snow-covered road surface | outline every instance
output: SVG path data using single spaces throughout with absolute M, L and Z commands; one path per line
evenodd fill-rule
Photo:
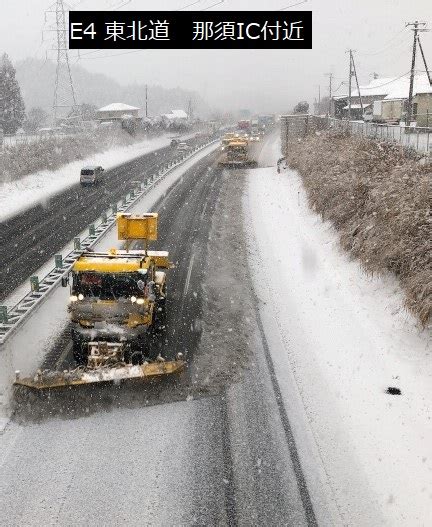
M 308 519 L 314 519 L 313 510 L 305 508 L 306 487 L 299 487 L 298 469 L 292 463 L 295 448 L 280 419 L 279 405 L 265 360 L 255 318 L 254 300 L 245 265 L 243 282 L 238 263 L 248 261 L 240 211 L 245 173 L 223 171 L 214 164 L 214 154 L 189 168 L 173 188 L 159 189 L 160 247 L 167 248 L 176 266 L 170 273 L 170 292 L 163 346 L 182 347 L 191 365 L 178 382 L 173 376 L 158 384 L 125 385 L 50 394 L 50 399 L 27 397 L 25 406 L 0 436 L 0 508 L 9 525 L 117 525 L 121 524 L 162 526 L 181 525 L 308 525 Z M 108 234 L 105 243 L 113 241 Z
M 278 175 L 274 165 L 281 152 L 276 142 L 262 153 L 261 165 L 273 167 L 249 171 L 245 202 L 245 223 L 248 230 L 254 281 L 260 304 L 260 312 L 285 404 L 288 409 L 317 515 L 325 524 L 413 526 L 428 525 L 432 517 L 432 370 L 430 333 L 419 331 L 415 322 L 403 309 L 403 296 L 394 278 L 370 278 L 339 249 L 337 234 L 308 208 L 299 176 L 289 169 Z M 321 509 L 320 502 L 335 505 L 330 519 Z M 388 395 L 385 390 L 390 386 L 399 388 L 402 395 Z
M 23 376 L 32 375 L 42 362 L 45 355 L 56 340 L 67 327 L 69 317 L 66 309 L 69 293 L 68 288 L 62 288 L 59 284 L 50 294 L 24 322 L 20 328 L 0 347 L 0 361 L 4 366 L 0 370 L 0 387 L 9 385 L 14 371 L 19 370 Z M 140 213 L 150 211 L 184 175 L 207 156 L 211 155 L 218 145 L 211 144 L 198 152 L 179 166 L 171 170 L 165 177 L 155 184 L 128 210 L 132 213 Z M 121 247 L 122 243 L 117 240 L 117 230 L 114 224 L 95 245 L 94 250 L 104 250 L 108 247 Z M 2 398 L 0 402 L 0 417 L 5 417 L 9 412 L 10 389 L 3 389 Z M 20 295 L 23 296 L 28 291 L 28 284 L 24 283 L 5 301 L 6 305 L 10 305 L 12 300 L 16 301 Z M 39 277 L 43 277 L 44 273 L 52 269 L 52 261 L 48 261 L 40 270 Z M 64 249 L 63 254 L 67 254 L 73 247 L 72 241 Z M 31 347 L 29 344 L 31 334 Z
M 217 495 L 223 497 L 223 474 L 219 472 L 220 440 L 218 407 L 210 400 L 181 402 L 138 409 L 121 409 L 71 421 L 56 420 L 37 425 L 21 427 L 14 424 L 1 441 L 0 460 L 0 501 L 3 517 L 0 524 L 17 526 L 76 525 L 112 526 L 117 525 L 216 525 L 224 523 L 223 504 L 217 506 Z
M 171 140 L 170 135 L 164 135 L 137 142 L 127 146 L 117 147 L 103 152 L 99 152 L 86 158 L 69 163 L 53 171 L 45 170 L 26 176 L 18 180 L 5 183 L 0 185 L 0 222 L 31 207 L 35 204 L 46 200 L 50 197 L 78 183 L 81 167 L 89 165 L 100 165 L 107 169 L 114 168 L 126 162 L 169 145 Z

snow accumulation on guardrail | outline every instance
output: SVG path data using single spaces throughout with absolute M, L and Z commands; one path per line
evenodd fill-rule
M 126 146 L 119 146 L 87 156 L 83 159 L 72 161 L 54 170 L 41 170 L 16 180 L 8 181 L 0 183 L 0 220 L 3 221 L 41 202 L 45 202 L 49 198 L 61 192 L 77 183 L 80 170 L 84 165 L 101 165 L 106 169 L 113 169 L 127 162 L 165 147 L 169 146 L 172 136 L 167 134 L 160 136 L 139 141 Z M 189 139 L 192 135 L 182 135 L 182 140 Z
M 74 238 L 74 250 L 64 257 L 56 255 L 54 268 L 40 281 L 35 277 L 31 277 L 31 290 L 14 306 L 10 310 L 5 306 L 0 306 L 0 346 L 13 332 L 18 329 L 23 320 L 42 302 L 47 298 L 52 290 L 59 285 L 61 278 L 72 266 L 83 250 L 90 248 L 103 237 L 106 233 L 115 223 L 117 213 L 126 211 L 133 205 L 156 184 L 165 178 L 171 171 L 191 158 L 198 152 L 216 141 L 212 140 L 207 143 L 196 147 L 175 160 L 162 164 L 158 172 L 149 177 L 137 187 L 133 189 L 119 202 L 102 215 L 98 226 L 89 225 L 89 235 L 83 239 Z
M 0 432 L 12 413 L 12 388 L 15 371 L 19 370 L 24 375 L 33 375 L 43 360 L 47 352 L 66 327 L 68 322 L 66 307 L 68 292 L 60 286 L 61 278 L 68 271 L 84 249 L 91 247 L 98 249 L 98 245 L 108 243 L 110 247 L 114 246 L 116 238 L 114 231 L 116 212 L 133 211 L 143 206 L 150 207 L 170 189 L 186 170 L 215 149 L 217 141 L 211 140 L 173 161 L 160 166 L 159 171 L 135 186 L 124 198 L 105 213 L 96 227 L 89 226 L 89 235 L 75 239 L 76 246 L 61 262 L 58 254 L 55 267 L 39 282 L 33 281 L 35 290 L 25 294 L 13 308 L 0 310 L 0 316 L 7 318 L 0 322 Z M 13 298 L 19 298 L 14 293 Z

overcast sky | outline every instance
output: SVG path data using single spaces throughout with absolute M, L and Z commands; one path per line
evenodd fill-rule
M 83 55 L 78 63 L 88 69 L 109 75 L 124 84 L 138 82 L 196 89 L 212 105 L 221 108 L 250 108 L 259 111 L 283 112 L 291 108 L 294 102 L 305 99 L 311 102 L 318 96 L 318 84 L 323 95 L 328 94 L 328 79 L 324 74 L 332 71 L 335 76 L 335 87 L 348 78 L 349 65 L 346 50 L 351 47 L 356 50 L 356 63 L 361 82 L 367 83 L 374 71 L 381 76 L 398 76 L 410 70 L 412 33 L 404 27 L 407 21 L 425 20 L 432 29 L 432 0 L 309 0 L 293 9 L 313 10 L 313 50 L 200 51 L 190 50 L 147 50 L 113 57 L 118 51 L 105 51 Z M 53 33 L 44 32 L 44 43 L 41 38 L 45 17 L 45 10 L 53 3 L 48 0 L 1 0 L 0 33 L 0 52 L 6 51 L 13 61 L 30 56 L 44 58 L 52 43 Z M 275 10 L 294 4 L 297 0 L 226 0 L 213 10 Z M 194 0 L 130 0 L 123 10 L 175 10 L 191 4 Z M 113 9 L 128 0 L 70 0 L 71 5 L 83 10 L 96 10 Z M 432 32 L 422 34 L 426 56 L 432 69 Z M 215 4 L 218 0 L 200 0 L 191 9 L 199 10 Z M 71 51 L 72 62 L 77 62 L 77 51 Z M 50 14 L 45 29 L 54 20 Z M 419 57 L 418 69 L 424 70 Z M 55 58 L 52 50 L 48 56 Z

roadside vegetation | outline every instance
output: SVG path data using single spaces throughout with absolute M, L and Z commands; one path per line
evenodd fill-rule
M 339 233 L 342 247 L 360 260 L 366 271 L 374 274 L 390 271 L 398 277 L 406 295 L 406 307 L 418 317 L 424 328 L 430 323 L 432 310 L 432 220 L 431 216 L 432 190 L 432 165 L 427 163 L 417 154 L 404 151 L 399 146 L 330 133 L 316 133 L 296 142 L 290 143 L 286 155 L 288 165 L 300 173 L 306 189 L 310 206 L 322 216 L 323 220 L 330 220 Z
M 118 146 L 125 146 L 144 139 L 144 135 L 133 136 L 121 129 L 59 137 L 45 138 L 37 141 L 9 146 L 3 146 L 0 150 L 0 184 L 17 180 L 27 175 L 43 170 L 54 170 L 67 163 L 85 158 L 93 154 Z

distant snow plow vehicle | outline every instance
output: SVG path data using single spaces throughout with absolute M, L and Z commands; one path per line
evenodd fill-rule
M 157 239 L 158 214 L 131 215 L 122 213 L 117 216 L 118 240 L 125 240 L 126 250 L 113 249 L 107 252 L 83 252 L 73 266 L 69 275 L 62 278 L 62 286 L 70 285 L 71 291 L 68 309 L 70 314 L 73 355 L 78 367 L 67 372 L 38 371 L 33 378 L 17 378 L 15 384 L 41 389 L 159 376 L 178 372 L 183 369 L 185 363 L 181 353 L 173 360 L 165 360 L 152 350 L 150 339 L 157 324 L 164 316 L 166 297 L 166 270 L 172 267 L 167 251 L 148 251 L 147 242 Z M 145 248 L 138 250 L 128 250 L 132 240 L 143 240 Z
M 257 167 L 257 161 L 252 156 L 252 149 L 249 141 L 243 138 L 233 138 L 227 142 L 227 144 L 223 146 L 221 157 L 218 164 L 221 166 L 228 168 L 253 168 Z

